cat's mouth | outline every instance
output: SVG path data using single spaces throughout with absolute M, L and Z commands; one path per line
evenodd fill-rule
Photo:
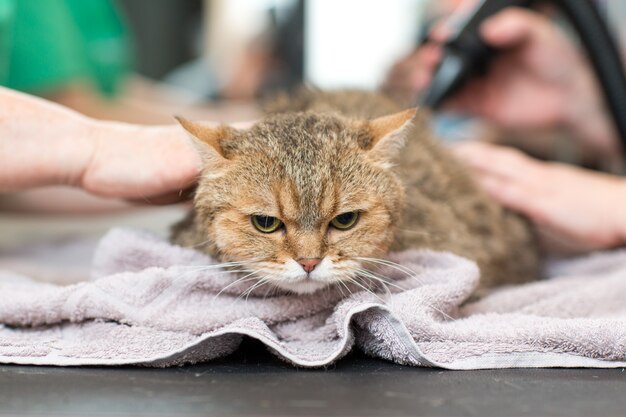
M 334 263 L 326 256 L 310 270 L 306 271 L 302 264 L 292 259 L 287 260 L 284 264 L 281 270 L 271 282 L 276 287 L 300 294 L 306 294 L 314 292 L 332 285 L 337 280 L 334 276 L 336 273 Z
M 371 292 L 383 289 L 387 292 L 397 286 L 392 280 L 384 276 L 394 271 L 407 275 L 414 275 L 414 271 L 404 270 L 402 266 L 384 259 L 372 258 L 351 258 L 338 260 L 326 255 L 314 268 L 307 272 L 301 265 L 293 259 L 289 259 L 283 263 L 264 261 L 258 261 L 245 264 L 246 273 L 238 280 L 244 284 L 243 295 L 248 296 L 253 293 L 266 296 L 272 293 L 271 288 L 297 294 L 309 294 L 332 287 L 339 287 L 342 293 L 346 290 L 348 294 L 362 290 Z M 371 264 L 379 268 L 373 269 Z M 390 270 L 385 271 L 385 267 Z
M 356 272 L 359 266 L 358 262 L 352 261 L 343 261 L 337 262 L 326 256 L 310 270 L 306 271 L 301 264 L 293 259 L 289 259 L 281 264 L 264 262 L 257 264 L 259 281 L 259 286 L 268 285 L 275 288 L 298 294 L 309 294 L 336 285 L 345 285 L 345 282 L 353 281 L 357 274 Z

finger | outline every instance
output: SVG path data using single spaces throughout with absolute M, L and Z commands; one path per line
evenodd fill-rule
M 537 167 L 539 163 L 524 155 L 519 151 L 505 147 L 479 142 L 466 142 L 453 147 L 453 152 L 473 169 L 480 185 L 490 196 L 506 207 L 523 213 L 540 223 L 544 223 L 549 220 L 546 215 L 547 210 L 545 206 L 546 200 L 543 188 L 536 185 L 541 182 L 541 166 Z
M 563 233 L 563 231 L 551 228 L 550 226 L 537 227 L 539 241 L 546 253 L 563 256 L 570 256 L 591 251 L 591 250 L 597 249 L 583 239 L 578 239 Z
M 518 150 L 512 148 L 490 144 L 482 142 L 473 142 L 455 146 L 454 152 L 472 168 L 486 174 L 499 177 L 504 178 L 510 182 L 514 181 L 526 184 L 535 184 L 540 171 L 542 167 L 541 162 L 527 156 Z
M 428 35 L 428 41 L 442 44 L 451 36 L 453 29 L 449 18 L 444 18 L 435 23 L 432 28 Z
M 530 218 L 533 223 L 543 226 L 550 224 L 550 220 L 547 209 L 544 204 L 545 200 L 543 196 L 537 193 L 537 191 L 525 184 L 514 181 L 508 179 L 487 174 L 478 174 L 476 177 L 481 187 L 487 194 L 504 207 L 520 213 Z
M 527 196 L 523 189 L 517 183 L 508 181 L 507 179 L 483 173 L 479 173 L 476 177 L 482 189 L 488 193 L 493 198 L 501 204 L 517 211 L 524 211 L 525 207 L 524 202 L 527 198 Z
M 421 91 L 427 87 L 431 81 L 434 72 L 441 59 L 442 55 L 441 47 L 429 44 L 422 47 L 414 57 L 410 68 L 411 72 L 410 77 L 410 84 L 413 90 L 417 91 Z
M 480 28 L 480 32 L 484 40 L 493 47 L 513 47 L 527 42 L 533 39 L 540 39 L 543 30 L 549 23 L 548 19 L 544 16 L 536 12 L 530 10 L 514 7 L 510 7 L 496 14 L 485 21 Z
M 192 198 L 195 191 L 195 187 L 190 187 L 190 188 L 182 190 L 175 191 L 163 194 L 154 196 L 149 196 L 138 198 L 132 198 L 126 200 L 132 203 L 139 205 L 166 205 L 175 204 L 186 201 L 190 200 Z
M 508 159 L 512 159 L 507 148 L 500 146 L 478 141 L 468 141 L 466 142 L 461 142 L 452 148 L 455 154 L 473 168 L 485 173 L 492 175 L 498 175 L 500 170 L 506 165 Z M 504 163 L 500 161 L 504 159 Z
M 429 40 L 442 43 L 449 39 L 459 25 L 461 25 L 475 9 L 478 0 L 466 0 L 457 5 L 454 9 L 452 14 L 436 22 L 428 36 Z
M 479 168 L 482 164 L 487 154 L 486 151 L 488 145 L 478 141 L 462 141 L 450 145 L 450 150 L 460 159 L 473 168 Z
M 443 52 L 441 45 L 430 44 L 426 44 L 420 49 L 418 54 L 419 58 L 426 66 L 433 67 L 438 64 L 441 59 Z
M 552 239 L 545 238 L 544 240 L 554 242 L 555 237 L 572 237 L 570 231 L 559 226 L 558 216 L 559 210 L 555 210 L 553 196 L 543 186 L 537 186 L 537 183 L 543 184 L 545 180 L 540 178 L 528 181 L 522 177 L 509 177 L 496 174 L 489 170 L 475 169 L 475 178 L 480 186 L 490 197 L 503 206 L 527 217 L 536 225 L 552 235 Z M 497 147 L 483 144 L 471 144 L 457 147 L 455 151 L 458 155 L 466 155 L 480 148 L 488 149 Z M 550 178 L 549 174 L 543 177 Z

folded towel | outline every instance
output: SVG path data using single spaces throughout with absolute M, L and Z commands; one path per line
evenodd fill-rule
M 123 365 L 168 366 L 205 361 L 224 356 L 236 350 L 244 334 L 261 341 L 280 357 L 298 366 L 322 366 L 339 359 L 355 346 L 370 355 L 409 365 L 464 369 L 523 367 L 626 367 L 626 250 L 609 252 L 553 265 L 549 270 L 552 279 L 498 290 L 479 301 L 463 304 L 475 288 L 480 274 L 475 263 L 451 254 L 426 251 L 409 251 L 389 256 L 402 267 L 387 267 L 380 272 L 394 282 L 388 291 L 372 293 L 353 287 L 350 295 L 341 287 L 304 296 L 282 294 L 267 296 L 260 290 L 241 296 L 249 284 L 228 285 L 235 279 L 232 273 L 213 266 L 216 262 L 194 250 L 178 247 L 147 233 L 128 229 L 113 229 L 101 240 L 93 258 L 92 280 L 66 286 L 40 282 L 12 273 L 0 274 L 0 363 L 51 365 Z

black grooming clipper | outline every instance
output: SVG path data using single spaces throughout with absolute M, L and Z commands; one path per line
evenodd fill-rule
M 538 1 L 530 0 L 483 0 L 463 19 L 443 48 L 443 57 L 434 75 L 430 87 L 421 98 L 420 105 L 436 109 L 467 79 L 482 72 L 487 68 L 490 58 L 497 52 L 484 43 L 480 36 L 479 27 L 485 19 L 507 7 L 530 7 Z M 597 77 L 603 89 L 605 97 L 625 149 L 626 149 L 626 79 L 620 53 L 605 23 L 591 0 L 552 0 L 542 2 L 553 4 L 560 8 L 569 19 L 579 35 L 594 68 Z

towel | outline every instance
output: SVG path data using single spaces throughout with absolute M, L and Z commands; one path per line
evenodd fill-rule
M 17 272 L 0 272 L 0 363 L 67 366 L 82 365 L 136 365 L 162 367 L 207 361 L 233 353 L 245 335 L 259 340 L 281 358 L 299 367 L 322 367 L 336 361 L 355 348 L 374 356 L 405 365 L 466 369 L 529 367 L 586 367 L 609 368 L 626 366 L 626 249 L 603 253 L 551 265 L 547 271 L 550 279 L 518 286 L 501 288 L 474 302 L 467 302 L 479 280 L 479 270 L 473 262 L 446 252 L 410 251 L 389 255 L 391 263 L 377 271 L 391 283 L 385 288 L 333 287 L 308 295 L 266 292 L 263 287 L 249 292 L 250 282 L 234 283 L 235 274 L 217 266 L 215 261 L 192 249 L 175 246 L 154 235 L 134 229 L 113 229 L 101 239 L 94 253 L 90 279 L 69 285 L 37 281 Z

